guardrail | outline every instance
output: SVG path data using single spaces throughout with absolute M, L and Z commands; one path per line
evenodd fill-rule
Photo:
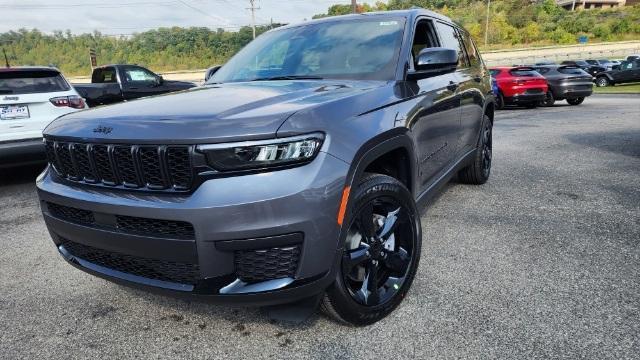
M 640 53 L 640 41 L 628 41 L 626 42 L 604 43 L 562 46 L 520 49 L 482 52 L 483 59 L 489 66 L 523 64 L 531 64 L 544 61 L 560 62 L 566 60 L 589 59 L 623 59 L 627 56 L 634 53 Z

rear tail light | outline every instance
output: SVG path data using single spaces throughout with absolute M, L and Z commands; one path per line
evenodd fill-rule
M 79 96 L 74 95 L 70 96 L 56 97 L 50 99 L 50 101 L 54 106 L 59 107 L 69 107 L 77 109 L 85 109 L 85 104 L 84 99 Z

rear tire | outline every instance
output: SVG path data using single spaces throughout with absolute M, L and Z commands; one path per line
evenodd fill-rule
M 327 315 L 344 324 L 362 326 L 374 323 L 390 314 L 402 301 L 410 288 L 419 264 L 421 248 L 421 234 L 420 217 L 413 197 L 408 189 L 396 179 L 389 176 L 377 174 L 366 174 L 359 183 L 349 202 L 352 204 L 348 221 L 348 235 L 344 245 L 342 258 L 336 273 L 335 281 L 327 290 L 320 307 Z
M 500 92 L 499 92 L 497 97 L 496 98 L 496 102 L 495 106 L 497 110 L 501 110 L 504 109 L 505 105 L 505 102 L 503 94 Z
M 480 185 L 486 183 L 490 176 L 492 157 L 492 120 L 486 115 L 484 115 L 481 133 L 478 142 L 477 148 L 474 156 L 473 163 L 464 168 L 458 173 L 459 181 L 468 184 Z
M 542 106 L 548 107 L 552 107 L 554 105 L 555 101 L 555 99 L 551 91 L 548 91 L 546 95 L 546 96 L 545 100 L 541 101 L 540 104 Z
M 579 105 L 583 102 L 585 98 L 583 97 L 578 97 L 580 98 L 575 98 L 567 99 L 568 104 L 575 106 Z

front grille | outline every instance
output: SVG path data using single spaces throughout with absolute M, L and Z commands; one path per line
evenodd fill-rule
M 176 262 L 139 257 L 100 249 L 61 238 L 61 243 L 65 250 L 74 256 L 100 266 L 126 273 L 146 278 L 177 283 L 195 285 L 199 278 L 199 268 L 198 264 Z
M 54 217 L 70 222 L 82 225 L 89 225 L 101 228 L 130 234 L 177 239 L 191 240 L 195 239 L 195 231 L 193 225 L 188 222 L 137 217 L 119 215 L 101 214 L 99 223 L 92 211 L 85 210 L 61 205 L 49 202 L 46 203 L 50 214 Z
M 91 224 L 95 224 L 95 219 L 93 213 L 90 211 L 69 207 L 47 202 L 47 207 L 51 215 L 55 217 L 75 223 L 84 224 L 82 225 Z
M 173 238 L 195 239 L 195 232 L 193 227 L 190 223 L 179 221 L 153 219 L 116 215 L 116 225 L 118 229 L 124 232 L 139 234 L 149 234 L 167 236 Z
M 192 146 L 139 145 L 115 145 L 62 142 L 47 140 L 45 146 L 48 161 L 59 175 L 69 180 L 77 182 L 104 186 L 146 190 L 183 191 L 189 191 L 193 185 L 194 177 L 191 155 Z
M 300 250 L 299 246 L 290 246 L 292 247 L 275 248 L 256 250 L 249 250 L 235 251 L 235 269 L 237 277 L 244 282 L 251 283 L 281 278 L 294 277 L 297 269 L 300 255 Z

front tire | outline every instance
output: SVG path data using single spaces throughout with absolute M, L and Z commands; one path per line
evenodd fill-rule
M 603 87 L 610 86 L 611 84 L 610 80 L 605 76 L 601 76 L 596 79 L 596 85 L 599 87 Z
M 390 314 L 401 302 L 410 288 L 419 263 L 421 248 L 421 236 L 420 217 L 414 200 L 409 190 L 395 178 L 378 174 L 367 174 L 360 182 L 350 201 L 352 203 L 348 226 L 348 233 L 343 249 L 343 256 L 333 285 L 328 288 L 321 305 L 324 312 L 340 322 L 351 325 L 362 326 L 374 323 Z
M 477 148 L 474 156 L 473 163 L 462 169 L 458 174 L 459 179 L 462 183 L 478 185 L 484 184 L 489 179 L 492 162 L 492 120 L 486 115 L 484 115 L 482 126 L 482 130 L 479 138 Z
M 568 104 L 575 106 L 579 105 L 583 102 L 585 98 L 583 97 L 578 97 L 580 98 L 575 98 L 567 99 Z

